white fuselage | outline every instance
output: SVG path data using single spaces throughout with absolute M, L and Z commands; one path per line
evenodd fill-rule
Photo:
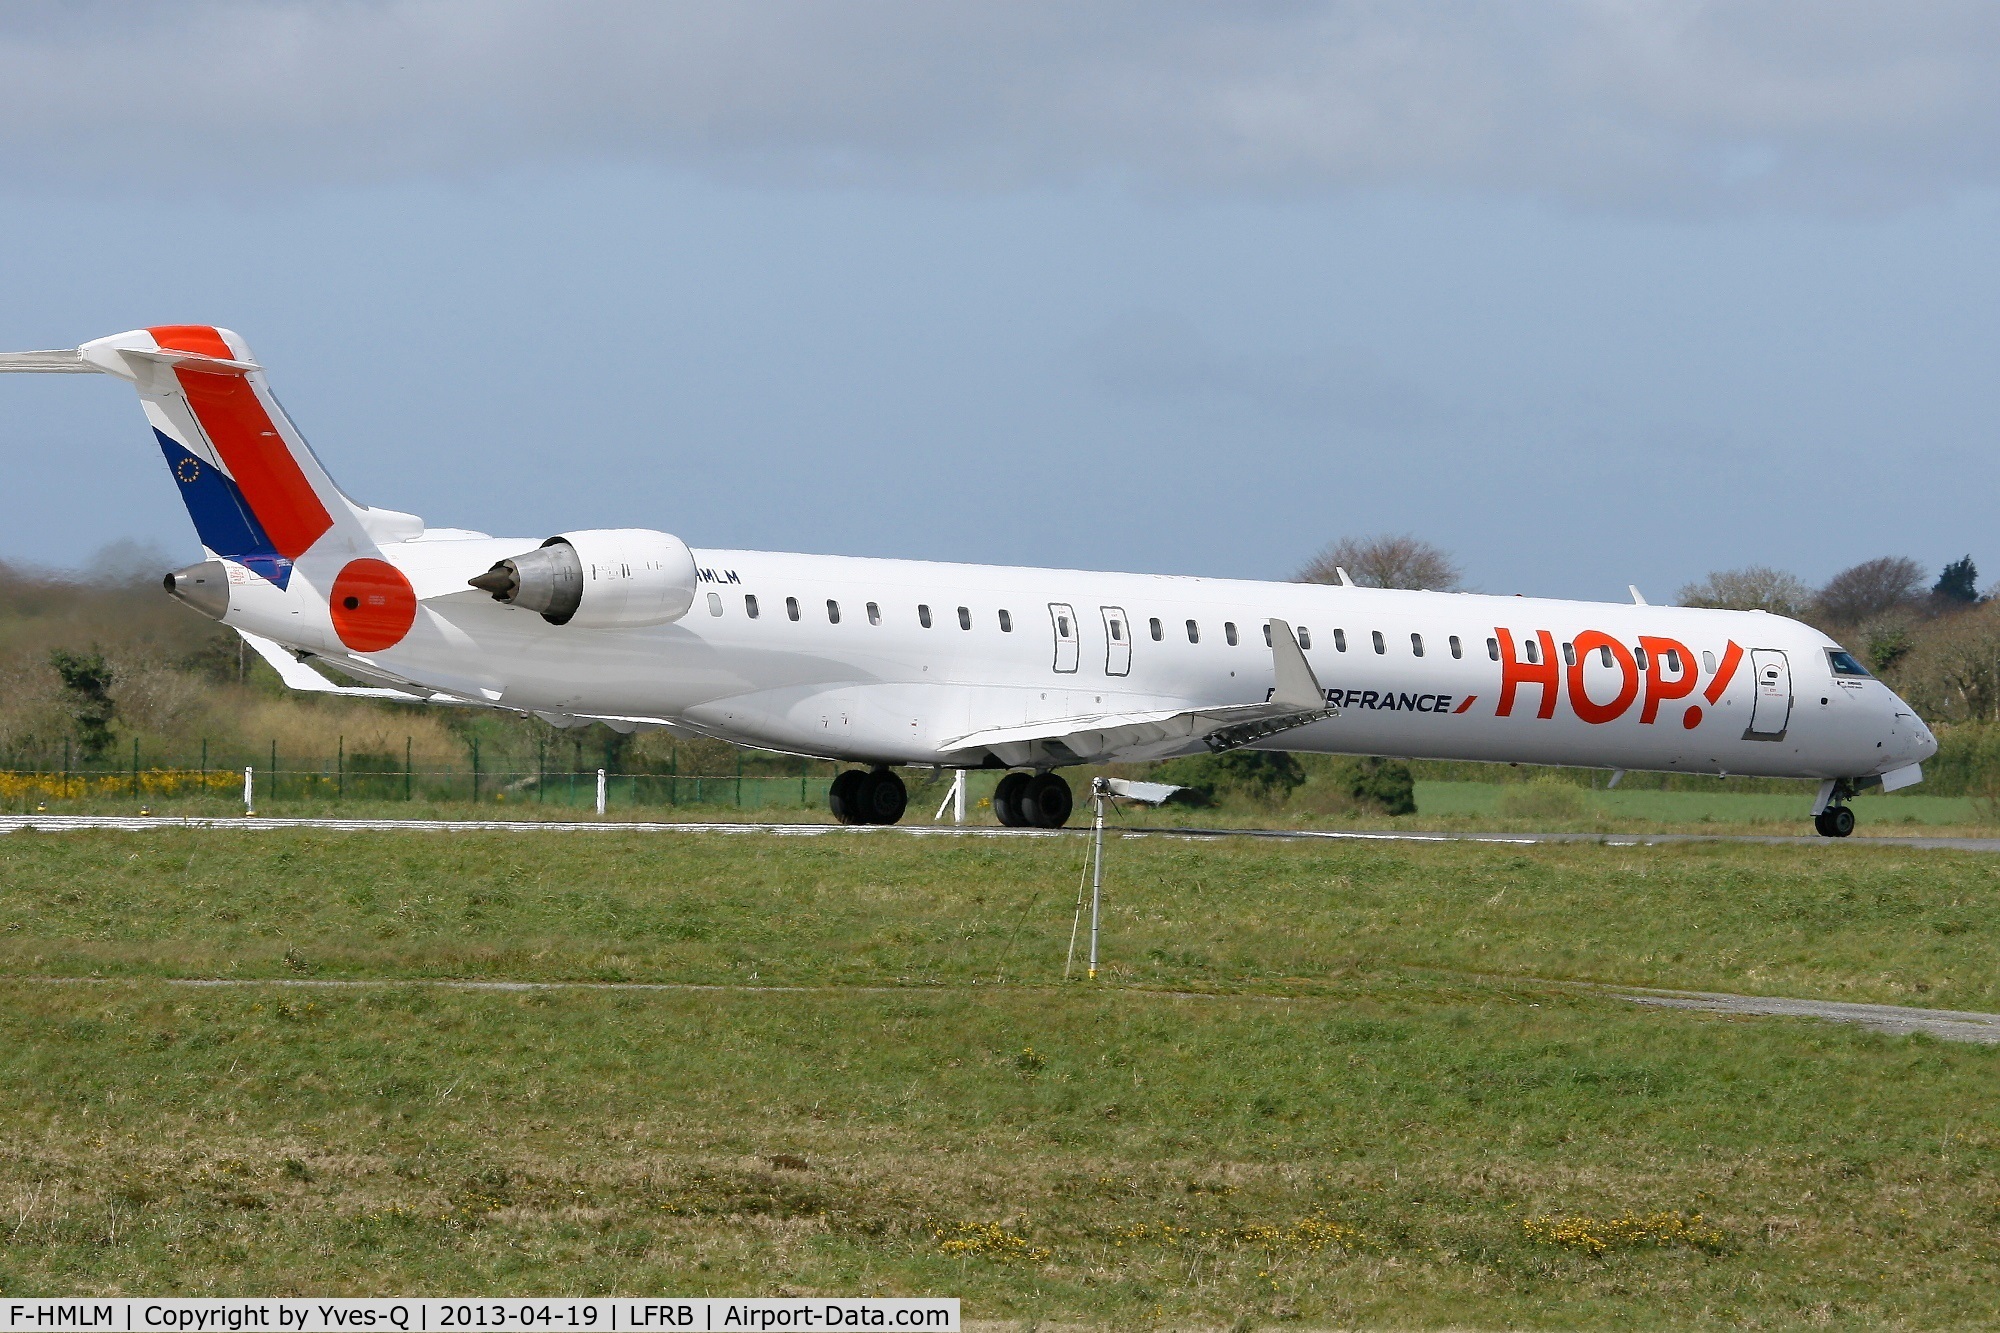
M 1879 680 L 1833 672 L 1826 635 L 1773 614 L 1334 586 L 695 549 L 700 586 L 691 611 L 671 624 L 617 630 L 563 627 L 464 587 L 466 578 L 539 543 L 468 536 L 384 544 L 381 555 L 408 575 L 422 604 L 415 628 L 383 653 L 353 654 L 333 635 L 311 560 L 301 562 L 289 592 L 233 570 L 229 623 L 321 657 L 367 679 L 408 683 L 562 722 L 591 718 L 672 726 L 753 746 L 834 759 L 917 765 L 1050 765 L 1198 752 L 1201 743 L 1134 743 L 1110 727 L 1101 748 L 1021 742 L 959 747 L 958 738 L 1045 723 L 1263 701 L 1274 684 L 1266 621 L 1289 621 L 1336 715 L 1259 743 L 1268 749 L 1808 778 L 1861 778 L 1903 768 L 1933 754 L 1936 744 L 1916 714 Z

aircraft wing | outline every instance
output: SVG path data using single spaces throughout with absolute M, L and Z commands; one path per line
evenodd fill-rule
M 1096 714 L 977 731 L 945 741 L 939 748 L 944 753 L 986 748 L 1011 764 L 1026 764 L 1039 753 L 1066 762 L 1111 758 L 1140 759 L 1185 752 L 1196 741 L 1217 754 L 1337 715 L 1339 710 L 1326 704 L 1324 695 L 1287 622 L 1273 618 L 1271 626 L 1275 684 L 1270 698 L 1263 702 Z

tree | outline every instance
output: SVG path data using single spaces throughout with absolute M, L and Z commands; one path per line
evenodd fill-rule
M 1895 666 L 1892 685 L 1927 719 L 1954 721 L 1980 721 L 2000 719 L 2000 605 L 1990 603 L 1929 622 Z
M 115 678 L 100 649 L 87 654 L 78 654 L 59 648 L 50 653 L 50 664 L 62 680 L 66 701 L 84 759 L 98 759 L 108 750 L 113 739 L 110 726 L 116 707 L 108 692 Z
M 1913 606 L 1921 598 L 1925 576 L 1921 565 L 1911 558 L 1885 556 L 1849 567 L 1832 577 L 1817 595 L 1817 613 L 1826 623 L 1857 627 L 1877 617 Z
M 1331 544 L 1314 556 L 1298 574 L 1299 581 L 1323 584 L 1338 584 L 1339 570 L 1344 568 L 1355 583 L 1367 587 L 1454 591 L 1461 586 L 1461 573 L 1451 558 L 1439 547 L 1411 535 L 1385 535 L 1362 538 L 1347 537 Z
M 1765 566 L 1751 566 L 1740 569 L 1712 572 L 1704 581 L 1683 587 L 1677 596 L 1682 606 L 1740 610 L 1763 610 L 1776 614 L 1795 617 L 1803 614 L 1813 599 L 1812 591 L 1794 575 Z
M 1970 554 L 1945 566 L 1932 590 L 1932 598 L 1941 605 L 1941 609 L 1956 609 L 1978 605 L 1982 600 L 1977 588 L 1977 570 Z

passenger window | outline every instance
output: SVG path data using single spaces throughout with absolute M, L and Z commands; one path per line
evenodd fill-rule
M 1001 608 L 998 613 L 998 621 L 1001 631 L 1010 633 L 1013 627 L 1010 611 Z
M 1263 627 L 1263 635 L 1266 648 L 1273 646 L 1273 636 L 1270 623 L 1266 621 Z
M 840 624 L 840 609 L 836 600 L 828 599 L 826 603 L 827 615 L 830 624 Z
M 723 613 L 722 600 L 718 594 L 712 591 L 707 594 L 707 601 L 710 613 L 713 617 L 720 617 Z
M 1613 654 L 1609 646 L 1600 646 L 1600 657 L 1601 665 L 1608 668 L 1614 666 L 1614 659 Z
M 1413 632 L 1410 637 L 1413 656 L 1420 658 L 1424 656 L 1424 647 L 1421 635 Z
M 1573 642 L 1565 642 L 1562 646 L 1563 655 L 1566 665 L 1571 666 L 1577 665 Z
M 1302 650 L 1311 650 L 1311 638 L 1309 629 L 1301 625 L 1296 632 L 1296 637 L 1298 644 Z
M 871 601 L 866 604 L 866 610 L 868 621 L 871 625 L 881 625 L 881 616 L 878 604 Z
M 1649 658 L 1647 652 L 1642 646 L 1635 649 L 1635 661 L 1639 670 L 1644 671 L 1648 669 Z
M 1336 628 L 1334 632 L 1334 642 L 1336 651 L 1342 653 L 1347 652 L 1347 644 L 1344 629 Z
M 1524 653 L 1526 661 L 1531 664 L 1539 664 L 1539 654 L 1538 637 L 1531 635 L 1524 640 Z
M 1669 649 L 1664 653 L 1664 659 L 1668 669 L 1678 676 L 1682 669 L 1680 656 L 1677 650 Z
M 1373 650 L 1379 655 L 1386 653 L 1384 637 L 1380 631 L 1371 631 Z
M 1235 646 L 1239 643 L 1237 628 L 1234 622 L 1225 622 L 1224 629 L 1226 643 L 1230 646 Z
M 1185 626 L 1188 642 L 1194 644 L 1199 643 L 1199 632 L 1197 623 L 1193 618 L 1186 621 Z
M 1122 642 L 1122 622 L 1114 618 L 1108 621 L 1110 637 L 1113 642 Z
M 1463 657 L 1461 642 L 1458 636 L 1454 635 L 1449 637 L 1448 641 L 1451 654 L 1454 659 L 1458 659 Z
M 751 619 L 757 619 L 760 613 L 757 596 L 753 594 L 746 594 L 744 598 L 746 616 Z
M 1149 628 L 1151 639 L 1156 642 L 1161 641 L 1163 637 L 1163 629 L 1161 621 L 1156 617 L 1149 619 Z
M 1712 652 L 1708 650 L 1703 650 L 1701 655 L 1705 671 L 1712 675 L 1716 670 L 1716 660 Z
M 796 597 L 789 596 L 785 599 L 788 618 L 796 623 L 800 618 L 800 609 Z
M 1072 637 L 1072 631 L 1068 617 L 1058 614 L 1057 619 L 1058 638 L 1066 640 Z
M 1486 644 L 1490 659 L 1496 662 L 1500 660 L 1500 656 L 1497 638 L 1491 637 L 1487 637 Z
M 932 627 L 932 621 L 931 610 L 927 604 L 920 604 L 918 610 L 920 625 L 927 629 Z
M 961 606 L 957 608 L 958 620 L 962 630 L 971 630 L 971 619 L 968 607 Z

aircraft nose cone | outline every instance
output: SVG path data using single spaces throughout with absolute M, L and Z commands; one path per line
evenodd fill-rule
M 1892 695 L 1883 747 L 1886 757 L 1899 766 L 1928 760 L 1938 752 L 1939 747 L 1935 736 L 1911 706 L 1899 697 Z

